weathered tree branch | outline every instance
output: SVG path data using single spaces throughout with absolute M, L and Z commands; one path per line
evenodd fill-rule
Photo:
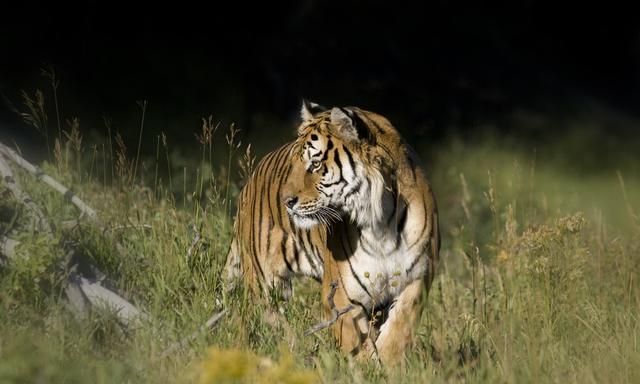
M 347 313 L 355 308 L 352 303 L 341 309 L 337 309 L 335 306 L 334 298 L 338 285 L 337 281 L 333 281 L 330 285 L 331 289 L 327 297 L 331 309 L 332 315 L 330 319 L 319 323 L 313 326 L 306 331 L 305 332 L 305 336 L 307 336 L 326 328 L 327 328 L 336 322 L 339 318 L 341 316 Z
M 98 220 L 98 217 L 95 211 L 85 203 L 68 188 L 61 184 L 50 176 L 44 173 L 42 169 L 32 164 L 25 159 L 12 149 L 0 142 L 0 153 L 28 172 L 34 175 L 37 179 L 42 181 L 63 195 L 85 215 L 93 220 Z
M 92 306 L 99 307 L 105 307 L 114 311 L 121 322 L 125 325 L 130 325 L 135 321 L 145 317 L 145 316 L 139 309 L 117 294 L 103 286 L 100 281 L 92 281 L 80 275 L 76 275 L 71 277 L 76 280 L 80 289 Z
M 212 328 L 223 318 L 227 311 L 223 310 L 218 312 L 209 318 L 204 324 L 191 334 L 185 338 L 179 341 L 172 344 L 166 349 L 162 353 L 160 356 L 160 360 L 165 358 L 180 348 L 182 348 L 186 345 L 193 340 L 198 337 L 198 335 Z

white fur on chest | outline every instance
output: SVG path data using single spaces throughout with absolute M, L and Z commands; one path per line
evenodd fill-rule
M 384 236 L 367 236 L 363 232 L 363 236 L 359 240 L 356 250 L 349 260 L 351 271 L 357 278 L 352 277 L 343 282 L 347 285 L 347 290 L 351 299 L 356 300 L 369 308 L 392 301 L 412 282 L 423 277 L 426 272 L 428 257 L 425 253 L 423 247 L 413 247 L 410 251 L 402 238 L 397 245 L 395 233 Z

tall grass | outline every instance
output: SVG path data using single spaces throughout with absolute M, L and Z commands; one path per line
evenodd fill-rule
M 539 155 L 511 149 L 494 140 L 476 140 L 472 144 L 453 139 L 438 148 L 415 146 L 430 161 L 426 164 L 439 204 L 443 237 L 441 261 L 405 371 L 385 371 L 372 364 L 359 365 L 337 351 L 327 331 L 304 337 L 304 331 L 320 319 L 320 291 L 314 282 L 297 281 L 295 298 L 279 308 L 288 323 L 273 325 L 265 319 L 264 305 L 251 301 L 242 289 L 227 294 L 222 288 L 220 276 L 231 234 L 230 210 L 240 185 L 238 169 L 245 178 L 254 164 L 250 149 L 241 152 L 233 128 L 225 134 L 226 148 L 214 151 L 218 126 L 206 118 L 194 144 L 199 150 L 186 155 L 171 147 L 164 133 L 152 135 L 156 158 L 129 157 L 126 144 L 109 129 L 109 137 L 91 147 L 90 157 L 72 123 L 57 139 L 61 155 L 41 165 L 45 171 L 70 186 L 98 211 L 109 228 L 95 228 L 89 223 L 67 226 L 78 214 L 56 195 L 25 174 L 18 173 L 26 190 L 49 216 L 56 229 L 54 238 L 43 236 L 29 226 L 20 206 L 0 183 L 0 232 L 22 240 L 16 260 L 0 269 L 0 382 L 148 382 L 153 383 L 246 381 L 319 382 L 640 382 L 639 315 L 640 232 L 636 213 L 640 204 L 640 181 L 621 164 L 619 170 L 590 177 L 577 177 Z M 109 311 L 95 311 L 85 320 L 75 319 L 65 307 L 61 294 L 66 270 L 59 267 L 70 241 L 104 271 L 116 288 L 149 314 L 149 320 L 135 330 L 123 330 Z M 168 345 L 191 334 L 213 313 L 223 308 L 230 310 L 218 326 L 165 357 Z M 127 249 L 125 256 L 119 253 L 104 232 L 109 230 Z M 149 174 L 135 164 L 152 164 Z M 246 154 L 238 167 L 238 152 Z M 100 174 L 94 164 L 102 164 Z

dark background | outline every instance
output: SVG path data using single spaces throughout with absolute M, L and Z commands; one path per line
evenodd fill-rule
M 538 137 L 554 134 L 561 128 L 551 125 L 529 130 L 503 122 L 517 111 L 553 116 L 588 113 L 595 105 L 613 114 L 635 117 L 640 105 L 640 23 L 631 6 L 612 3 L 517 1 L 503 3 L 444 1 L 424 3 L 300 0 L 277 2 L 209 2 L 206 7 L 179 2 L 169 5 L 88 1 L 60 4 L 56 2 L 5 5 L 0 17 L 0 90 L 5 101 L 0 109 L 0 129 L 17 141 L 31 142 L 37 138 L 6 105 L 20 106 L 19 90 L 43 89 L 50 104 L 51 95 L 47 80 L 39 74 L 42 67 L 52 65 L 61 80 L 59 91 L 63 117 L 79 116 L 83 131 L 105 132 L 102 116 L 112 118 L 114 128 L 130 140 L 137 140 L 140 110 L 135 101 L 148 100 L 146 133 L 166 132 L 177 142 L 193 143 L 193 133 L 199 129 L 200 118 L 209 115 L 226 125 L 234 121 L 244 133 L 280 127 L 272 135 L 289 139 L 302 97 L 328 105 L 357 105 L 387 115 L 408 138 L 438 140 L 451 134 L 471 135 L 489 125 L 502 134 Z M 603 134 L 621 137 L 638 136 L 633 126 L 619 124 L 605 128 Z

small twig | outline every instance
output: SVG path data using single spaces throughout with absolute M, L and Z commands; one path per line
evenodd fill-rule
M 332 312 L 332 316 L 329 320 L 321 322 L 313 326 L 306 331 L 305 332 L 305 336 L 308 336 L 323 329 L 327 328 L 333 324 L 343 315 L 355 308 L 352 303 L 341 309 L 337 309 L 335 306 L 334 298 L 338 285 L 336 281 L 334 281 L 330 284 L 331 290 L 327 297 Z
M 69 189 L 47 174 L 40 168 L 32 164 L 25 159 L 12 149 L 0 142 L 0 152 L 26 171 L 36 176 L 37 179 L 42 181 L 63 195 L 85 215 L 95 221 L 99 221 L 96 212 L 77 196 Z
M 190 342 L 199 336 L 199 334 L 204 332 L 212 328 L 223 318 L 227 311 L 226 309 L 216 313 L 212 316 L 201 326 L 195 331 L 193 333 L 177 342 L 173 343 L 162 352 L 159 359 L 163 359 L 165 358 L 177 350 L 185 346 Z

